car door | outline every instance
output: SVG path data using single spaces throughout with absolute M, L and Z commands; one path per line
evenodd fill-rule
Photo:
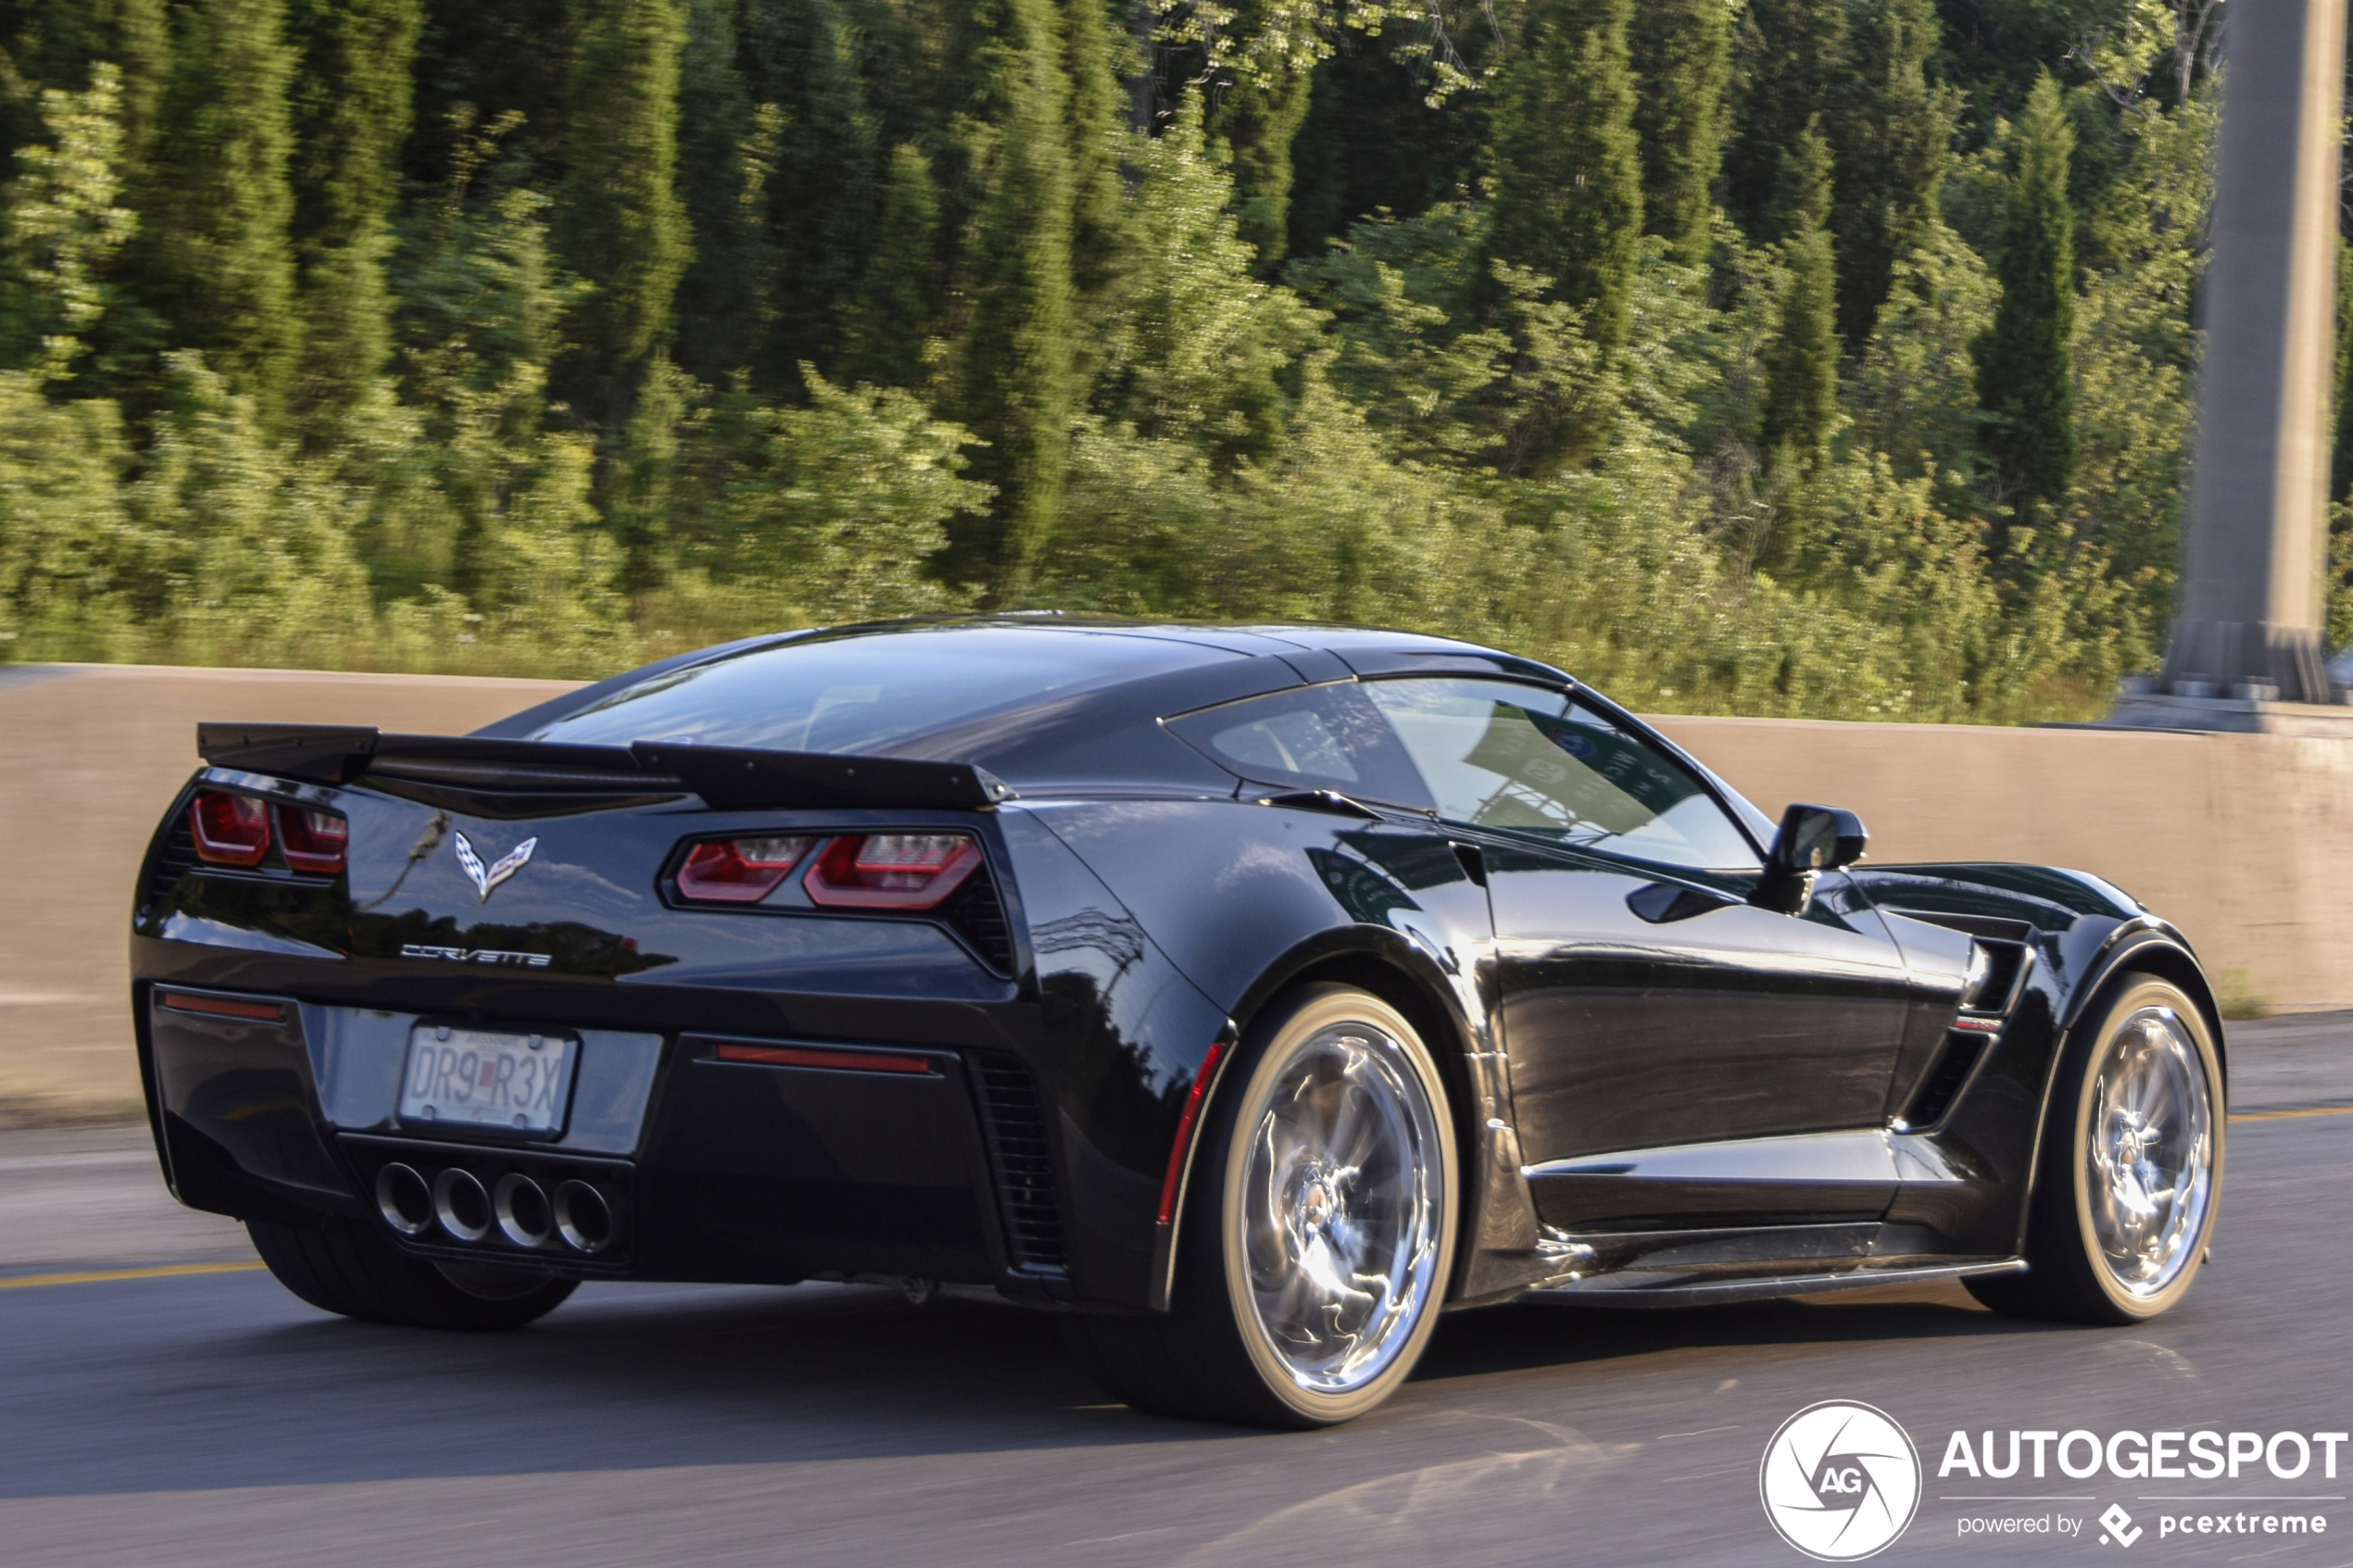
M 1522 1148 L 1542 1212 L 1554 1223 L 1683 1224 L 1742 1217 L 1853 1218 L 1877 1211 L 1893 1193 L 1874 1148 L 1903 1032 L 1907 994 L 1903 959 L 1878 915 L 1841 875 L 1824 876 L 1806 911 L 1795 917 L 1749 902 L 1763 875 L 1759 848 L 1701 780 L 1655 744 L 1560 692 L 1507 682 L 1458 678 L 1383 680 L 1366 686 L 1414 757 L 1444 819 L 1483 844 L 1497 947 L 1500 1014 Z

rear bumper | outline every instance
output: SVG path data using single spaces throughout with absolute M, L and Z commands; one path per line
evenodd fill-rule
M 1072 1295 L 1047 1117 L 1026 1061 L 1011 1049 L 888 1046 L 901 1070 L 871 1071 L 872 1050 L 815 1039 L 571 1026 L 583 1041 L 570 1112 L 559 1137 L 530 1141 L 421 1132 L 395 1115 L 414 1010 L 314 1003 L 285 993 L 145 980 L 135 996 L 142 1057 L 167 1175 L 183 1203 L 235 1216 L 297 1223 L 324 1214 L 365 1219 L 410 1253 L 449 1261 L 528 1262 L 579 1276 L 784 1284 L 814 1276 L 897 1275 L 995 1286 L 1012 1296 L 1056 1300 Z M 408 1166 L 428 1189 L 470 1176 L 487 1194 L 510 1175 L 550 1196 L 569 1182 L 590 1186 L 611 1217 L 604 1237 L 590 1247 L 551 1226 L 474 1227 L 435 1220 L 409 1234 L 386 1213 L 378 1181 L 388 1165 Z M 277 1016 L 229 1016 L 195 1010 L 208 997 L 274 1005 Z M 783 1060 L 723 1060 L 724 1046 L 789 1047 Z

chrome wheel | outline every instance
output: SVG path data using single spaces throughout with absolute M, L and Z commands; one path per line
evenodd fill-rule
M 2211 1198 L 2215 1143 L 2212 1104 L 2199 1050 L 2172 1008 L 2154 1006 L 2140 1009 L 2125 1020 L 2095 1066 L 2083 1155 L 2086 1196 L 2095 1239 L 2105 1266 L 2121 1291 L 2138 1298 L 2164 1291 L 2195 1260 Z
M 1298 1046 L 1282 1066 L 1249 1135 L 1240 1195 L 1243 1249 L 1256 1328 L 1277 1360 L 1301 1389 L 1318 1394 L 1344 1394 L 1378 1379 L 1406 1344 L 1437 1289 L 1446 1191 L 1437 1113 L 1403 1045 L 1365 1022 L 1326 1026 Z

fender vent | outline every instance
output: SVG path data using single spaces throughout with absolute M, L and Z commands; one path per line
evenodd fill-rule
M 937 915 L 961 936 L 989 967 L 1001 975 L 1012 976 L 1013 970 L 1013 953 L 1007 922 L 992 877 L 985 871 L 970 878 L 939 909 Z
M 1044 1110 L 1029 1068 L 1017 1058 L 999 1052 L 976 1051 L 969 1057 L 980 1099 L 991 1162 L 996 1173 L 1010 1263 L 1020 1272 L 1062 1273 L 1066 1262 Z
M 1950 1109 L 1991 1040 L 1990 1035 L 1981 1031 L 1955 1029 L 1948 1032 L 1943 1050 L 1917 1093 L 1902 1122 L 1906 1131 L 1925 1128 L 1940 1121 Z
M 143 917 L 173 891 L 182 877 L 199 868 L 188 810 L 183 804 L 173 810 L 172 823 L 156 855 L 142 891 L 138 914 Z

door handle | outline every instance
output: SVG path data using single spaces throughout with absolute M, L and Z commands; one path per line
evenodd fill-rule
M 1655 883 L 1646 884 L 1629 894 L 1625 901 L 1631 911 L 1647 923 L 1663 924 L 1684 920 L 1743 902 L 1730 895 L 1678 884 Z

